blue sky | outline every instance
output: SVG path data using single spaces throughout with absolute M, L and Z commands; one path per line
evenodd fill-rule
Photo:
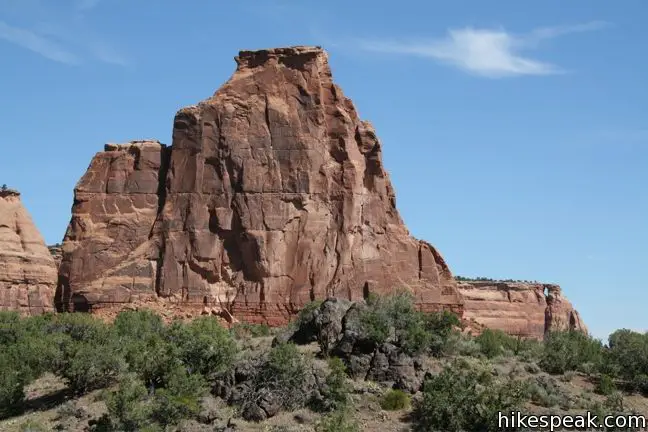
M 412 233 L 437 245 L 456 274 L 558 282 L 578 309 L 595 336 L 604 337 L 615 328 L 647 329 L 648 277 L 648 60 L 644 46 L 648 38 L 646 0 L 606 1 L 409 1 L 257 1 L 5 0 L 0 1 L 0 119 L 0 182 L 18 188 L 48 243 L 60 242 L 69 219 L 73 187 L 104 143 L 154 137 L 169 144 L 175 110 L 210 96 L 232 73 L 237 50 L 289 45 L 321 45 L 328 49 L 335 79 L 355 102 L 362 117 L 373 122 L 383 143 L 385 162 L 397 192 L 397 204 Z

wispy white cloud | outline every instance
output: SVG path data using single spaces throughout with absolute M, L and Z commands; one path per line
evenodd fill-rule
M 97 32 L 90 23 L 92 11 L 102 0 L 77 0 L 57 2 L 57 7 L 52 7 L 51 3 L 40 0 L 21 0 L 22 4 L 15 0 L 8 0 L 8 3 L 0 4 L 0 13 L 9 12 L 8 16 L 12 17 L 12 24 L 0 20 L 0 40 L 4 40 L 30 50 L 50 60 L 71 65 L 76 65 L 93 59 L 104 63 L 122 66 L 126 66 L 128 62 L 124 55 Z M 21 26 L 13 24 L 13 21 L 21 22 Z
M 480 76 L 495 78 L 525 75 L 547 75 L 565 72 L 562 68 L 554 64 L 525 56 L 523 52 L 537 47 L 542 41 L 559 37 L 567 34 L 597 30 L 606 27 L 606 23 L 597 21 L 577 25 L 541 28 L 524 35 L 516 35 L 508 32 L 502 28 L 496 29 L 480 29 L 469 27 L 461 29 L 451 29 L 445 37 L 425 40 L 359 40 L 358 44 L 361 49 L 377 52 L 419 56 L 430 58 Z
M 88 10 L 92 9 L 97 6 L 100 2 L 102 0 L 78 0 L 77 4 L 77 8 L 80 10 Z
M 90 43 L 89 47 L 95 57 L 99 60 L 105 63 L 117 65 L 122 66 L 127 66 L 128 62 L 125 57 L 111 46 L 101 41 L 95 41 Z
M 0 21 L 0 38 L 30 50 L 43 56 L 51 60 L 67 64 L 80 64 L 80 58 L 56 42 L 35 33 L 29 30 L 12 26 Z

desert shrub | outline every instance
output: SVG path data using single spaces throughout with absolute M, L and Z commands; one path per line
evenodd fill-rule
M 97 344 L 102 344 L 111 341 L 114 335 L 112 326 L 108 325 L 88 314 L 80 313 L 61 313 L 53 316 L 43 324 L 45 334 L 61 335 L 60 334 L 69 336 L 73 342 L 85 342 Z
M 115 330 L 118 336 L 123 338 L 140 339 L 145 339 L 153 335 L 160 335 L 164 332 L 165 326 L 160 316 L 149 310 L 142 310 L 140 311 L 123 311 L 118 314 L 113 324 Z
M 351 410 L 347 407 L 342 408 L 339 408 L 323 417 L 320 422 L 316 426 L 316 432 L 360 432 L 360 425 L 354 419 Z
M 558 385 L 553 378 L 544 376 L 538 376 L 529 380 L 527 389 L 530 400 L 535 404 L 542 407 L 551 408 L 562 404 L 565 396 Z
M 200 399 L 204 394 L 206 390 L 206 384 L 203 377 L 197 373 L 189 374 L 184 367 L 176 367 L 166 378 L 167 382 L 165 387 L 156 391 L 152 402 L 151 413 L 151 417 L 155 422 L 164 427 L 177 424 L 180 420 L 194 418 L 199 414 L 201 407 Z
M 608 347 L 605 351 L 602 369 L 607 374 L 618 377 L 624 380 L 631 390 L 636 390 L 644 393 L 648 393 L 648 334 L 644 334 L 625 329 L 621 329 L 611 334 L 609 338 Z
M 46 432 L 49 430 L 46 426 L 39 422 L 32 420 L 28 420 L 20 424 L 19 429 L 20 432 Z
M 472 357 L 477 357 L 481 355 L 481 346 L 476 342 L 474 337 L 457 332 L 453 332 L 448 338 L 443 353 L 450 355 L 458 355 Z
M 51 318 L 50 314 L 25 318 L 20 318 L 16 313 L 1 313 L 0 318 L 0 348 L 3 352 L 19 361 L 22 372 L 26 374 L 25 378 L 29 381 L 36 379 L 45 372 L 56 370 L 62 359 L 61 341 L 59 337 L 46 334 L 47 324 Z
M 604 402 L 604 407 L 609 411 L 616 413 L 622 413 L 624 410 L 624 400 L 623 395 L 619 392 L 613 392 L 607 396 Z
M 255 338 L 260 337 L 266 337 L 272 334 L 271 330 L 269 326 L 265 324 L 258 324 L 240 323 L 232 326 L 231 330 L 231 334 L 237 339 L 241 339 L 249 337 Z
M 604 374 L 600 376 L 596 385 L 595 392 L 599 394 L 607 396 L 611 394 L 616 391 L 616 387 L 613 378 L 608 375 Z
M 113 432 L 158 431 L 167 430 L 168 426 L 176 425 L 182 420 L 196 418 L 201 408 L 200 399 L 206 391 L 206 383 L 201 375 L 188 373 L 181 365 L 172 369 L 166 377 L 166 387 L 157 389 L 147 389 L 145 383 L 134 374 L 122 375 L 118 389 L 109 393 L 106 399 L 108 413 L 101 418 L 92 430 L 98 432 Z
M 525 353 L 532 353 L 532 357 L 538 353 L 541 348 L 541 344 L 535 340 L 518 336 L 512 336 L 500 330 L 487 329 L 474 339 L 479 344 L 481 352 L 488 358 L 493 358 L 502 355 L 512 355 L 524 357 Z
M 15 359 L 10 356 L 5 352 L 0 352 L 0 418 L 6 417 L 18 411 L 24 398 L 24 387 L 28 382 L 27 376 L 28 374 Z
M 314 300 L 304 305 L 299 312 L 295 321 L 294 322 L 294 326 L 298 327 L 304 324 L 312 321 L 313 314 L 319 309 L 323 302 L 320 300 Z
M 326 379 L 326 386 L 323 395 L 327 406 L 324 408 L 336 410 L 347 405 L 349 401 L 350 386 L 347 381 L 346 367 L 342 360 L 336 357 L 333 357 L 328 360 L 330 371 Z
M 509 336 L 499 330 L 486 329 L 481 334 L 477 336 L 475 340 L 479 344 L 481 352 L 488 358 L 493 358 L 503 354 L 507 344 Z
M 94 429 L 110 431 L 136 432 L 151 424 L 151 405 L 148 400 L 148 392 L 146 387 L 143 382 L 134 375 L 126 375 L 120 381 L 119 387 L 115 392 L 110 392 L 106 398 L 106 404 L 108 412 L 100 421 L 101 426 Z
M 576 374 L 576 372 L 571 370 L 567 371 L 559 378 L 564 382 L 571 382 L 574 378 Z
M 581 332 L 575 331 L 567 331 L 550 333 L 546 338 L 542 357 L 539 363 L 540 367 L 547 372 L 554 374 L 563 374 L 568 371 L 574 371 L 579 369 L 586 363 L 600 364 L 602 357 L 602 346 L 601 342 Z
M 23 337 L 25 330 L 19 314 L 13 311 L 0 311 L 0 347 L 8 346 L 17 342 Z
M 441 430 L 449 432 L 462 431 L 497 431 L 497 411 L 507 412 L 518 409 L 527 397 L 527 385 L 520 381 L 507 379 L 498 381 L 487 366 L 473 361 L 469 362 L 464 360 L 455 362 L 447 367 L 438 375 L 427 380 L 424 385 L 422 401 L 417 402 L 415 409 L 415 416 L 418 429 L 423 431 L 432 430 Z
M 413 298 L 410 294 L 403 293 L 385 297 L 371 295 L 366 299 L 367 307 L 360 313 L 360 322 L 362 334 L 372 342 L 379 345 L 392 339 L 399 344 L 404 351 L 410 354 L 417 354 L 423 352 L 430 352 L 435 355 L 440 355 L 444 350 L 454 327 L 460 325 L 460 321 L 456 315 L 447 311 L 432 313 L 421 313 L 415 309 Z
M 60 374 L 67 382 L 70 389 L 77 394 L 83 394 L 95 389 L 103 388 L 115 382 L 120 374 L 125 368 L 125 363 L 119 352 L 117 347 L 114 343 L 104 344 L 96 344 L 88 342 L 74 344 L 66 350 L 66 358 L 64 366 L 60 369 Z
M 429 347 L 433 355 L 437 356 L 442 354 L 445 350 L 450 337 L 455 333 L 454 328 L 459 327 L 461 323 L 457 315 L 448 311 L 442 311 L 435 313 L 423 314 L 423 319 L 425 331 L 430 335 L 430 340 L 428 341 Z
M 163 335 L 154 333 L 142 334 L 141 338 L 129 337 L 121 337 L 119 349 L 128 365 L 129 370 L 135 373 L 145 382 L 147 386 L 158 386 L 162 385 L 163 378 L 168 372 L 169 368 L 178 362 L 177 356 L 176 352 L 177 348 L 171 345 L 165 340 Z
M 411 401 L 410 395 L 401 390 L 393 389 L 386 392 L 382 397 L 380 403 L 381 409 L 389 411 L 395 411 L 404 409 L 409 408 Z
M 307 364 L 295 345 L 290 343 L 281 343 L 272 348 L 269 352 L 267 360 L 257 376 L 256 388 L 269 390 L 285 410 L 292 410 L 302 406 L 308 402 L 308 396 L 305 391 L 303 384 L 306 378 L 307 370 Z
M 182 362 L 194 373 L 198 373 L 204 376 L 209 377 L 226 369 L 232 364 L 236 353 L 236 344 L 228 331 L 220 325 L 217 319 L 213 317 L 200 317 L 187 324 L 177 322 L 172 324 L 168 330 L 166 339 L 169 344 L 178 350 L 177 354 Z
M 362 334 L 368 339 L 377 344 L 381 344 L 387 341 L 390 336 L 390 331 L 393 325 L 393 317 L 389 302 L 389 298 L 384 298 L 371 294 L 366 301 L 368 307 L 360 313 L 360 322 L 362 330 Z

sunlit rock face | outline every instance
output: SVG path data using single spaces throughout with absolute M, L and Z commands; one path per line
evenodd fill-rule
M 76 188 L 72 219 L 64 241 L 57 302 L 59 309 L 96 310 L 139 302 L 173 305 L 190 313 L 223 313 L 231 319 L 283 324 L 308 301 L 333 296 L 357 300 L 371 293 L 383 294 L 403 290 L 413 293 L 419 306 L 425 310 L 450 309 L 462 314 L 463 302 L 449 268 L 434 247 L 411 237 L 398 214 L 394 191 L 382 161 L 381 145 L 371 124 L 360 120 L 353 104 L 333 82 L 326 52 L 317 47 L 292 47 L 239 53 L 236 72 L 210 99 L 180 110 L 174 119 L 172 147 L 149 141 L 106 146 L 105 151 L 97 154 Z
M 53 299 L 57 281 L 57 272 L 55 262 L 47 248 L 41 235 L 35 226 L 30 215 L 21 202 L 20 195 L 17 191 L 3 188 L 0 192 L 0 310 L 15 310 L 24 315 L 31 315 L 53 311 Z

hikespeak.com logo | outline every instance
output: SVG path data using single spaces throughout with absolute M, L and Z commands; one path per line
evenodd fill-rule
M 511 430 L 516 430 L 520 428 L 526 428 L 542 430 L 554 432 L 560 430 L 591 430 L 589 431 L 613 429 L 648 430 L 646 416 L 629 414 L 627 415 L 615 415 L 599 416 L 591 412 L 587 412 L 582 415 L 543 415 L 525 414 L 521 412 L 512 411 L 507 413 L 498 412 L 498 429 L 502 431 Z

